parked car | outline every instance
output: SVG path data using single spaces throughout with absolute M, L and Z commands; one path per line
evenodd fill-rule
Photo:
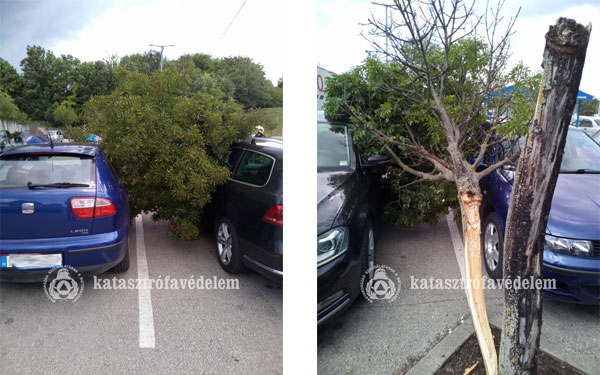
M 0 157 L 0 248 L 1 265 L 0 279 L 4 281 L 30 281 L 42 279 L 52 267 L 71 266 L 83 275 L 99 274 L 109 270 L 124 272 L 129 268 L 128 236 L 130 225 L 130 215 L 127 191 L 117 179 L 101 148 L 95 145 L 67 144 L 54 145 L 46 144 L 35 144 L 12 149 L 4 152 Z
M 59 143 L 63 141 L 63 134 L 61 130 L 48 130 L 47 134 L 48 138 L 54 142 L 59 142 Z
M 591 137 L 594 141 L 600 145 L 600 129 L 599 129 L 592 134 L 591 133 Z
M 345 311 L 361 293 L 361 279 L 364 274 L 367 279 L 373 278 L 373 269 L 375 265 L 375 239 L 380 220 L 383 203 L 383 189 L 377 167 L 386 164 L 390 159 L 386 157 L 372 156 L 365 163 L 361 158 L 359 151 L 354 145 L 352 135 L 348 124 L 329 122 L 320 111 L 317 126 L 317 249 L 318 289 L 317 320 L 318 326 L 323 326 Z
M 208 210 L 214 224 L 217 244 L 216 251 L 219 263 L 224 270 L 231 273 L 240 273 L 249 268 L 277 282 L 283 282 L 283 142 L 267 138 L 256 138 L 238 142 L 232 145 L 224 163 L 231 169 L 231 178 L 214 193 Z
M 544 289 L 544 295 L 550 298 L 582 304 L 596 304 L 600 301 L 600 147 L 580 129 L 570 128 L 567 137 L 560 172 L 555 189 L 547 225 L 543 257 L 543 279 L 556 279 L 556 289 Z M 505 167 L 495 171 L 480 181 L 483 198 L 481 207 L 482 229 L 481 241 L 484 264 L 489 276 L 498 279 L 503 277 L 503 256 L 504 236 L 511 192 L 515 173 L 515 167 Z
M 570 125 L 575 127 L 580 128 L 586 132 L 586 133 L 591 134 L 599 130 L 600 130 L 600 117 L 588 116 L 579 116 L 577 119 L 577 116 L 573 116 L 571 120 L 571 124 Z

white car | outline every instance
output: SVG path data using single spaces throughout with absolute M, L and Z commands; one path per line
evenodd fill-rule
M 580 115 L 578 119 L 577 116 L 573 116 L 571 120 L 571 125 L 576 127 L 581 128 L 587 133 L 591 135 L 600 129 L 600 117 L 584 116 Z
M 48 130 L 47 134 L 48 138 L 55 142 L 62 142 L 63 140 L 63 135 L 61 130 Z

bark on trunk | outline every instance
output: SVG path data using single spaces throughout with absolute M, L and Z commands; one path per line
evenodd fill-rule
M 466 288 L 469 308 L 471 313 L 476 334 L 486 370 L 487 375 L 497 374 L 497 356 L 488 320 L 483 286 L 482 273 L 480 229 L 480 216 L 479 212 L 481 201 L 481 196 L 470 192 L 463 193 L 459 196 L 462 208 L 463 230 L 465 250 L 465 267 L 467 283 Z
M 582 73 L 591 27 L 585 28 L 572 20 L 560 18 L 555 26 L 551 26 L 547 34 L 543 62 L 543 77 L 536 112 L 522 149 L 511 196 L 504 245 L 504 277 L 505 307 L 500 352 L 500 374 L 536 374 L 539 343 L 542 323 L 542 303 L 541 288 L 527 288 L 525 283 L 540 283 L 541 279 L 542 260 L 545 230 L 560 166 L 571 114 L 575 104 Z

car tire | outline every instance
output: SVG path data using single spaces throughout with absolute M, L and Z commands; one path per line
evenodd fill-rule
M 217 248 L 216 249 L 218 260 L 222 268 L 229 273 L 241 273 L 246 269 L 242 261 L 240 250 L 238 246 L 238 242 L 237 233 L 234 225 L 230 219 L 224 216 L 218 223 L 216 233 Z
M 489 277 L 497 280 L 503 278 L 503 254 L 504 240 L 500 222 L 496 212 L 489 213 L 484 222 L 481 239 L 481 244 L 484 264 Z
M 129 248 L 128 248 L 122 261 L 116 265 L 112 268 L 111 267 L 111 272 L 118 273 L 122 273 L 127 272 L 130 266 L 130 261 Z
M 375 233 L 373 225 L 369 219 L 366 224 L 365 229 L 363 233 L 361 245 L 361 280 L 363 276 L 365 276 L 363 284 L 370 281 L 374 278 L 375 256 Z

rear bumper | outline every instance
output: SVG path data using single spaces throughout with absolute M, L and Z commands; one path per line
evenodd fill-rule
M 27 240 L 0 240 L 0 253 L 5 254 L 46 253 L 62 253 L 62 266 L 69 266 L 75 269 L 84 277 L 99 274 L 107 271 L 122 261 L 127 253 L 128 245 L 129 224 L 123 228 L 114 232 L 88 236 Z M 23 282 L 43 280 L 51 268 L 29 269 L 7 268 L 0 268 L 0 281 L 16 281 Z

